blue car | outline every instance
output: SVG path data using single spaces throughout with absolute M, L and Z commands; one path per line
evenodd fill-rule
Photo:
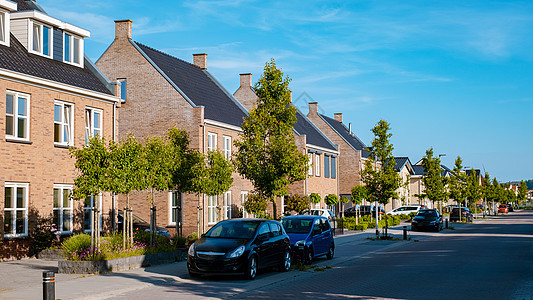
M 334 254 L 335 246 L 332 229 L 327 218 L 321 216 L 305 215 L 297 215 L 293 216 L 289 216 L 282 219 L 281 222 L 288 236 L 289 236 L 294 259 L 301 259 L 303 263 L 310 264 L 314 258 L 324 255 L 329 259 L 332 259 Z

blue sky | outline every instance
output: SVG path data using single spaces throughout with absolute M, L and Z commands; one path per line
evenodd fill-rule
M 320 112 L 331 117 L 337 112 L 343 112 L 344 123 L 351 123 L 355 133 L 368 145 L 373 138 L 371 128 L 382 118 L 391 124 L 395 156 L 408 156 L 415 164 L 431 146 L 437 154 L 446 154 L 442 162 L 452 168 L 457 155 L 462 157 L 464 166 L 480 169 L 503 181 L 533 179 L 533 140 L 529 135 L 533 126 L 533 1 L 262 1 L 227 0 L 213 1 L 170 1 L 38 0 L 39 4 L 52 16 L 92 31 L 85 45 L 88 56 L 95 62 L 114 38 L 114 20 L 133 19 L 133 40 L 191 62 L 193 53 L 208 53 L 208 69 L 232 94 L 239 87 L 239 73 L 252 73 L 254 82 L 259 78 L 265 63 L 272 58 L 292 80 L 293 102 L 306 114 L 308 101 L 318 101 Z

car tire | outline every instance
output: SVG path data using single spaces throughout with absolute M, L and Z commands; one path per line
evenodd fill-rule
M 313 259 L 313 252 L 312 248 L 310 248 L 306 251 L 305 258 L 305 264 L 309 265 L 310 264 L 312 263 Z
M 327 254 L 326 255 L 327 259 L 329 259 L 329 260 L 333 258 L 334 254 L 334 245 L 331 245 L 329 249 Z
M 256 255 L 252 255 L 248 260 L 245 271 L 245 275 L 244 273 L 246 279 L 251 280 L 255 279 L 255 278 L 257 274 L 257 259 Z
M 282 262 L 280 266 L 280 270 L 284 272 L 288 272 L 290 270 L 292 262 L 292 259 L 290 250 L 286 249 L 284 254 Z

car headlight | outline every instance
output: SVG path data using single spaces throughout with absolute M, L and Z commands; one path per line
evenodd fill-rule
M 195 252 L 195 243 L 194 243 L 189 247 L 188 251 L 188 255 L 190 256 L 194 256 Z
M 230 258 L 235 258 L 239 257 L 243 254 L 245 250 L 245 246 L 243 244 L 227 254 L 227 257 Z

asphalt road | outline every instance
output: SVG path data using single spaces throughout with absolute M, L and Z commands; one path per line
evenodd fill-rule
M 533 299 L 533 211 L 520 211 L 508 215 L 485 220 L 476 220 L 476 224 L 455 225 L 456 230 L 446 230 L 440 233 L 411 233 L 411 241 L 384 241 L 337 239 L 337 251 L 333 260 L 320 260 L 315 263 L 316 267 L 303 271 L 297 269 L 287 273 L 270 272 L 261 274 L 253 282 L 235 278 L 190 279 L 187 275 L 169 276 L 166 282 L 160 281 L 150 286 L 115 295 L 112 299 L 142 299 L 146 298 L 161 299 L 231 298 L 244 299 L 380 299 Z M 401 237 L 401 230 L 393 231 L 397 237 Z

